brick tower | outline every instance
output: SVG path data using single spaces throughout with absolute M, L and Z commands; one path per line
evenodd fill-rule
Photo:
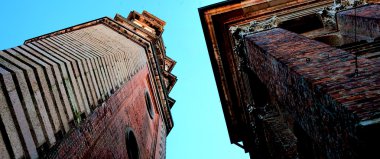
M 269 158 L 278 159 L 326 159 L 379 158 L 380 128 L 380 7 L 379 0 L 240 0 L 228 0 L 198 9 L 210 58 L 214 73 L 228 130 L 231 143 L 235 144 L 249 153 L 252 159 L 265 159 Z
M 0 51 L 0 154 L 0 158 L 127 158 L 132 159 L 165 158 L 165 150 L 166 138 L 173 126 L 170 109 L 176 101 L 168 96 L 177 79 L 171 72 L 176 62 L 166 56 L 164 44 L 161 36 L 165 22 L 144 10 L 142 14 L 132 11 L 127 18 L 117 14 L 114 19 L 105 17 L 54 32 L 31 39 L 25 41 L 24 45 Z

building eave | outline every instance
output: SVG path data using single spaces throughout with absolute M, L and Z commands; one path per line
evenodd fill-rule
M 240 96 L 239 89 L 236 85 L 239 75 L 233 72 L 238 72 L 232 49 L 230 36 L 232 36 L 228 29 L 232 26 L 249 24 L 250 21 L 259 19 L 261 20 L 277 14 L 285 15 L 297 11 L 309 10 L 326 6 L 332 4 L 332 0 L 303 0 L 299 1 L 293 0 L 274 0 L 270 1 L 262 0 L 258 0 L 254 1 L 226 1 L 203 7 L 198 9 L 206 43 L 218 90 L 231 142 L 232 144 L 242 140 L 241 133 L 239 129 L 245 121 L 233 121 L 236 120 L 245 120 L 241 118 L 239 112 L 243 110 L 242 103 L 238 100 Z
M 198 9 L 199 14 L 203 31 L 211 63 L 212 69 L 213 67 L 214 77 L 216 82 L 219 95 L 221 102 L 222 107 L 230 139 L 230 142 L 233 143 L 237 141 L 238 140 L 235 135 L 236 132 L 234 131 L 236 126 L 234 125 L 232 120 L 231 120 L 229 111 L 228 106 L 229 108 L 228 102 L 227 104 L 228 97 L 225 96 L 227 89 L 225 88 L 225 84 L 221 77 L 223 73 L 221 68 L 219 67 L 220 61 L 217 60 L 219 55 L 215 54 L 215 52 L 216 52 L 214 44 L 216 43 L 212 40 L 214 40 L 211 36 L 211 32 L 215 31 L 211 29 L 210 30 L 210 25 L 213 25 L 212 20 L 212 16 L 209 12 L 212 10 L 229 5 L 235 4 L 241 2 L 239 1 L 225 1 L 221 2 L 206 6 Z
M 157 82 L 159 91 L 161 98 L 160 102 L 162 106 L 163 114 L 163 119 L 166 125 L 166 129 L 167 135 L 174 126 L 172 116 L 170 110 L 168 95 L 168 91 L 167 91 L 163 81 L 164 76 L 159 63 L 158 64 L 159 60 L 164 60 L 158 58 L 156 54 L 156 50 L 154 44 L 154 40 L 143 36 L 128 28 L 116 21 L 108 17 L 103 17 L 98 19 L 97 19 L 70 27 L 39 36 L 37 37 L 26 40 L 24 43 L 25 44 L 40 40 L 51 37 L 56 36 L 70 32 L 88 27 L 95 26 L 93 25 L 103 24 L 122 35 L 129 39 L 133 41 L 137 44 L 143 47 L 147 50 L 147 54 L 152 54 L 153 60 L 149 65 L 151 69 L 152 73 L 159 77 Z M 157 68 L 154 71 L 153 68 Z

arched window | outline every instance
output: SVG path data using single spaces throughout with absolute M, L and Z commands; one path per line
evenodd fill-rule
M 147 110 L 151 119 L 153 119 L 154 115 L 154 113 L 152 105 L 150 96 L 147 90 L 145 93 L 145 98 Z
M 126 131 L 126 144 L 128 156 L 129 159 L 139 159 L 139 150 L 136 138 L 134 134 L 132 129 L 129 126 Z

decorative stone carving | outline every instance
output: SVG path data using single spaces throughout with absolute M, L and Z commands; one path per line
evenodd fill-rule
M 246 31 L 238 27 L 231 27 L 230 30 L 232 31 L 232 35 L 234 39 L 234 45 L 233 50 L 235 54 L 239 57 L 238 60 L 238 70 L 241 71 L 246 69 L 247 65 L 247 58 L 245 53 L 244 48 L 243 38 L 246 32 Z
M 256 32 L 269 29 L 276 27 L 280 24 L 280 19 L 276 16 L 274 16 L 266 20 L 258 22 L 254 20 L 255 21 L 250 22 L 250 26 L 248 27 L 248 31 L 251 32 Z
M 357 6 L 366 4 L 366 0 L 335 0 L 333 5 L 329 7 L 327 7 L 317 13 L 319 16 L 325 28 L 336 28 L 336 18 L 335 16 L 338 11 L 351 8 Z
M 250 22 L 249 26 L 240 26 L 242 27 L 234 26 L 230 27 L 230 29 L 229 29 L 233 35 L 237 30 L 239 33 L 240 34 L 245 34 L 249 32 L 252 33 L 252 32 L 256 32 L 273 28 L 277 27 L 280 23 L 281 22 L 279 18 L 276 16 L 274 16 L 266 20 L 260 21 L 258 21 L 254 20 Z
M 278 17 L 274 16 L 264 21 L 259 21 L 259 22 L 255 20 L 251 22 L 250 22 L 249 26 L 233 26 L 229 29 L 231 32 L 234 39 L 234 45 L 233 50 L 236 55 L 238 55 L 239 59 L 238 70 L 243 71 L 247 69 L 248 68 L 247 63 L 247 58 L 244 50 L 243 37 L 247 34 L 269 29 L 277 27 L 280 23 L 280 19 Z

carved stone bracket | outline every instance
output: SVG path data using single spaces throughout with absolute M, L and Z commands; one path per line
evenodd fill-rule
M 254 20 L 250 22 L 248 26 L 234 26 L 230 27 L 230 31 L 234 34 L 236 32 L 240 32 L 240 34 L 243 34 L 256 32 L 273 28 L 277 27 L 281 22 L 279 18 L 276 16 L 274 16 L 266 20 L 260 21 L 258 21 Z
M 262 21 L 259 22 L 254 20 L 255 21 L 250 22 L 250 24 L 248 28 L 248 31 L 251 32 L 256 32 L 269 29 L 277 27 L 280 23 L 281 22 L 279 18 L 276 16 L 274 16 L 266 20 Z
M 234 45 L 233 50 L 235 54 L 239 57 L 238 70 L 240 71 L 244 71 L 248 69 L 247 58 L 247 56 L 244 49 L 244 36 L 250 33 L 252 33 L 277 27 L 280 23 L 280 19 L 275 16 L 273 16 L 273 17 L 263 21 L 259 21 L 253 20 L 255 21 L 250 22 L 249 26 L 233 26 L 229 29 L 231 32 L 234 39 Z
M 244 31 L 240 28 L 233 28 L 233 32 L 232 33 L 234 40 L 234 44 L 233 51 L 238 57 L 238 70 L 241 71 L 245 70 L 247 67 L 247 56 L 244 49 L 244 35 L 245 31 Z M 231 27 L 230 30 L 232 31 Z
M 348 9 L 362 5 L 364 5 L 366 4 L 366 0 L 335 0 L 333 5 L 329 7 L 327 7 L 317 13 L 319 16 L 325 28 L 336 28 L 337 23 L 336 22 L 336 13 L 341 10 Z

